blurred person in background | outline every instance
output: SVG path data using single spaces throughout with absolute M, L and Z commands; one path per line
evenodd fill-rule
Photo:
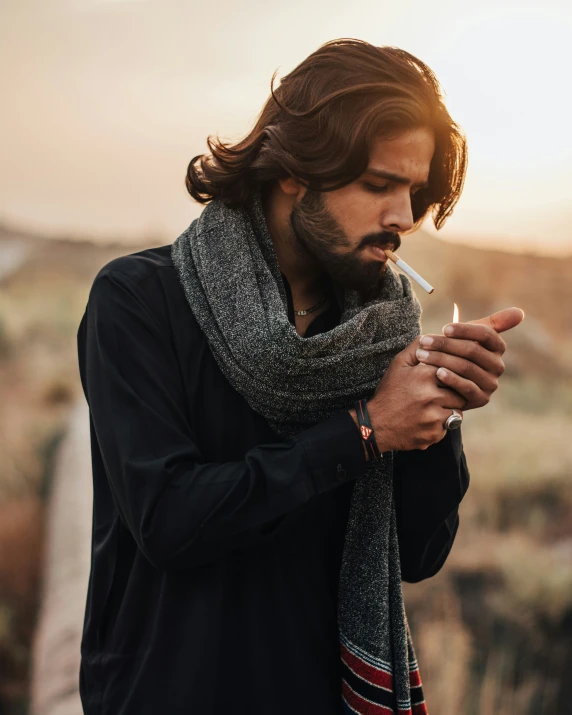
M 420 306 L 408 279 L 390 269 L 383 249 L 399 249 L 402 235 L 415 229 L 429 213 L 440 229 L 461 195 L 467 164 L 466 138 L 447 112 L 436 77 L 424 63 L 403 50 L 344 38 L 325 43 L 285 77 L 264 106 L 251 133 L 234 146 L 208 140 L 210 154 L 193 157 L 185 183 L 193 199 L 208 206 L 174 243 L 120 257 L 108 262 L 96 275 L 78 332 L 79 368 L 90 415 L 94 497 L 91 569 L 81 651 L 80 691 L 85 714 L 326 715 L 347 712 L 428 712 L 401 594 L 401 581 L 417 582 L 437 574 L 447 558 L 459 526 L 458 508 L 470 481 L 459 427 L 463 411 L 487 405 L 504 370 L 501 332 L 521 322 L 522 310 L 509 309 L 471 324 L 455 324 L 453 334 L 420 337 Z

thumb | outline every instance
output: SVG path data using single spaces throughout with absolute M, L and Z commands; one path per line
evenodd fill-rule
M 524 310 L 523 312 L 520 308 L 513 307 L 504 309 L 484 318 L 483 318 L 466 322 L 477 324 L 484 324 L 494 329 L 498 334 L 517 326 L 525 317 Z

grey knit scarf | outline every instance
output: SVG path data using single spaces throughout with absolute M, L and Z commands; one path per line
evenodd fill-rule
M 172 259 L 189 304 L 224 375 L 255 411 L 264 416 L 277 434 L 288 437 L 345 409 L 350 409 L 358 398 L 370 398 L 393 357 L 419 335 L 421 309 L 408 278 L 389 269 L 380 296 L 362 305 L 356 292 L 344 289 L 341 322 L 331 330 L 308 338 L 300 337 L 288 319 L 286 290 L 265 218 L 260 190 L 244 209 L 229 209 L 221 200 L 212 200 L 172 245 Z M 341 694 L 345 713 L 425 713 L 422 690 L 402 597 L 398 543 L 392 487 L 393 453 L 386 452 L 381 462 L 371 462 L 354 484 L 339 581 L 338 620 L 342 666 Z

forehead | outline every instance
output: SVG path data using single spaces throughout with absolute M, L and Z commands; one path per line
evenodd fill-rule
M 368 169 L 378 169 L 401 175 L 410 179 L 412 183 L 422 183 L 427 180 L 431 161 L 435 148 L 434 134 L 429 130 L 424 128 L 420 128 L 405 132 L 395 138 L 389 139 L 378 137 L 371 144 Z

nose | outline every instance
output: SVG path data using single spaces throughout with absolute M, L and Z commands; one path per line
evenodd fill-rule
M 403 192 L 395 192 L 393 196 L 390 204 L 385 206 L 385 209 L 381 217 L 381 224 L 384 230 L 396 233 L 401 233 L 410 230 L 413 226 L 413 216 L 411 202 L 411 196 L 407 190 Z

